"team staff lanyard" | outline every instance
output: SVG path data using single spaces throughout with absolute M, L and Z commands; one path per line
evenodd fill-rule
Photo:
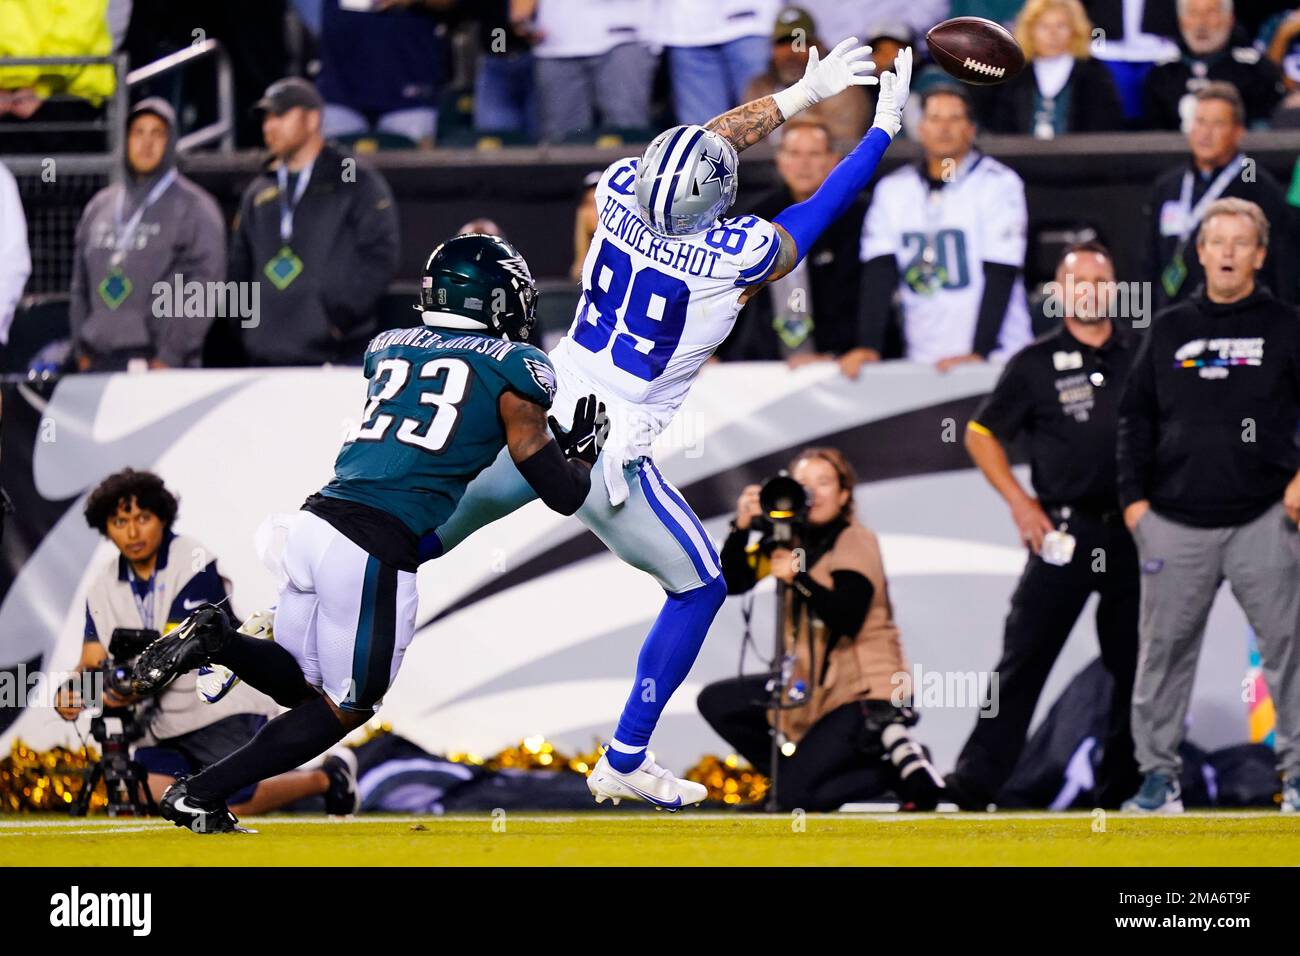
M 1200 200 L 1193 207 L 1191 203 L 1195 174 L 1190 168 L 1185 172 L 1182 180 L 1178 208 L 1185 217 L 1181 225 L 1179 240 L 1171 260 L 1161 274 L 1162 286 L 1170 297 L 1176 295 L 1186 278 L 1188 272 L 1185 260 L 1187 244 L 1209 205 L 1222 195 L 1233 178 L 1242 167 L 1245 157 L 1244 153 L 1238 153 L 1223 169 L 1210 185 Z
M 143 629 L 151 631 L 154 627 L 155 595 L 157 575 L 156 571 L 148 580 L 148 587 L 143 597 L 136 589 L 135 582 L 139 580 L 136 576 L 134 570 L 129 570 L 130 580 L 129 586 L 141 620 Z
M 110 310 L 116 310 L 131 293 L 133 285 L 123 272 L 123 265 L 146 211 L 161 198 L 177 177 L 177 171 L 174 167 L 161 177 L 130 217 L 124 220 L 126 189 L 122 188 L 118 193 L 114 210 L 114 249 L 110 258 L 110 270 L 98 288 L 99 294 Z
M 295 212 L 309 185 L 314 164 L 306 166 L 299 174 L 291 197 L 288 184 L 289 170 L 283 162 L 276 170 L 277 175 L 279 206 L 279 228 L 282 245 L 278 252 L 269 260 L 263 271 L 277 289 L 283 291 L 302 273 L 303 262 L 293 251 L 291 245 Z

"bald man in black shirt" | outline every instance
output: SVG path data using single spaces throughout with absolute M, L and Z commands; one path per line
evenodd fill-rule
M 1063 307 L 1063 326 L 1033 342 L 1010 360 L 997 385 L 967 425 L 966 446 L 977 466 L 1008 504 L 1021 538 L 1030 552 L 1006 621 L 1003 653 L 997 666 L 999 698 L 995 716 L 981 715 L 946 784 L 962 809 L 982 809 L 994 800 L 1015 767 L 1043 687 L 1090 594 L 1100 593 L 1096 624 L 1103 663 L 1115 682 L 1095 794 L 1099 806 L 1117 807 L 1138 780 L 1128 721 L 1138 642 L 1139 579 L 1136 552 L 1117 503 L 1115 453 L 1119 398 L 1137 346 L 1131 334 L 1114 325 L 1114 263 L 1105 247 L 1090 242 L 1067 251 L 1058 265 L 1053 301 Z M 1038 498 L 1027 492 L 1012 473 L 1005 446 L 1022 434 L 1028 439 L 1033 486 Z

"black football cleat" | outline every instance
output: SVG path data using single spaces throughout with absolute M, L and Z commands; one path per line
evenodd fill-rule
M 340 747 L 330 752 L 324 761 L 321 768 L 329 779 L 329 787 L 324 796 L 326 812 L 331 815 L 346 816 L 355 814 L 359 808 L 360 798 L 356 775 L 356 758 L 349 747 Z
M 156 694 L 179 676 L 209 663 L 213 654 L 219 653 L 226 640 L 229 622 L 224 612 L 215 605 L 207 604 L 198 609 L 173 630 L 151 644 L 140 654 L 133 668 L 132 689 L 138 695 Z
M 172 822 L 177 826 L 198 834 L 217 833 L 253 833 L 257 832 L 238 825 L 238 820 L 222 801 L 212 801 L 200 799 L 189 793 L 187 785 L 184 780 L 180 780 L 165 791 L 159 803 L 159 811 L 162 817 Z

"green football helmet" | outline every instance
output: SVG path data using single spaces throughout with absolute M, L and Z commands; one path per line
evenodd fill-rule
M 520 342 L 528 342 L 535 320 L 537 289 L 527 263 L 516 249 L 502 238 L 483 234 L 463 234 L 446 241 L 433 250 L 425 264 L 420 291 L 420 307 L 424 324 L 431 326 L 482 331 Z

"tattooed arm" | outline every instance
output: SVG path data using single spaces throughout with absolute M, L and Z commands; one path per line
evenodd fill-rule
M 766 96 L 741 105 L 709 121 L 704 128 L 723 136 L 739 153 L 761 141 L 786 120 L 773 96 Z
M 816 46 L 809 48 L 808 62 L 804 76 L 798 83 L 773 95 L 746 103 L 711 120 L 705 127 L 721 135 L 739 152 L 759 142 L 785 121 L 805 109 L 854 85 L 874 85 L 878 80 L 873 76 L 874 64 L 869 58 L 870 46 L 857 46 L 857 38 L 848 38 L 835 47 L 825 60 L 820 60 Z

